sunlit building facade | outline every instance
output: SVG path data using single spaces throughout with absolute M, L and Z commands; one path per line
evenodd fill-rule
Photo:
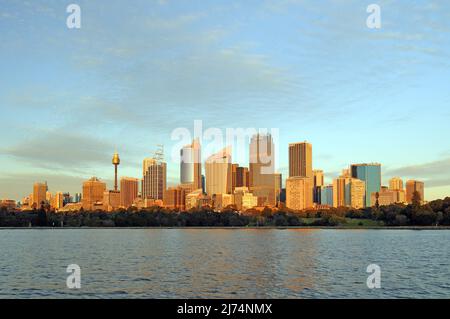
M 124 208 L 126 208 L 131 207 L 134 201 L 138 196 L 139 188 L 139 179 L 135 178 L 127 177 L 121 177 L 120 182 L 120 206 Z
M 206 193 L 211 196 L 217 194 L 232 194 L 232 179 L 231 152 L 231 148 L 225 148 L 219 152 L 210 156 L 205 162 L 206 184 Z
M 271 134 L 255 134 L 251 139 L 249 147 L 249 183 L 250 191 L 259 198 L 261 206 L 276 206 L 281 188 L 277 187 L 279 175 L 275 173 L 275 148 L 272 136 Z
M 106 183 L 102 182 L 96 177 L 92 177 L 92 178 L 84 182 L 82 188 L 82 206 L 84 210 L 91 210 L 100 205 L 102 205 L 105 189 L 106 191 Z
M 309 177 L 289 177 L 286 181 L 286 207 L 290 209 L 297 210 L 302 210 L 313 207 L 312 197 L 312 179 Z
M 370 207 L 374 205 L 371 199 L 371 194 L 373 193 L 380 192 L 381 188 L 381 164 L 377 163 L 371 163 L 369 164 L 366 163 L 362 164 L 351 164 L 350 169 L 351 177 L 359 179 L 365 182 L 365 206 Z
M 46 183 L 35 183 L 33 186 L 32 205 L 33 207 L 40 208 L 41 205 L 46 202 L 47 198 L 47 194 L 48 188 Z
M 154 158 L 146 158 L 143 162 L 143 167 L 142 192 L 142 196 L 144 199 L 163 200 L 164 192 L 166 188 L 166 181 L 167 167 L 166 163 L 161 161 Z
M 413 196 L 416 191 L 419 193 L 421 203 L 425 202 L 424 201 L 424 183 L 420 181 L 414 180 L 408 180 L 406 183 L 406 203 L 411 204 L 413 200 Z
M 193 184 L 193 189 L 197 189 L 201 188 L 202 181 L 201 148 L 198 139 L 195 139 L 192 143 L 183 147 L 180 151 L 180 180 L 181 184 Z

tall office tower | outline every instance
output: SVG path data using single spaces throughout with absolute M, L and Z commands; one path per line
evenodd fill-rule
M 217 153 L 212 155 L 207 159 L 205 163 L 206 183 L 206 193 L 210 196 L 217 194 L 231 194 L 232 190 L 231 148 L 227 147 Z
M 394 203 L 405 203 L 406 201 L 405 191 L 403 187 L 403 180 L 398 177 L 394 177 L 390 179 L 389 184 L 389 190 L 393 192 L 394 196 Z
M 394 177 L 389 180 L 389 189 L 392 190 L 403 190 L 403 180 L 399 177 Z
M 290 209 L 297 210 L 303 210 L 309 208 L 313 206 L 312 199 L 312 179 L 309 177 L 291 177 L 286 180 L 286 207 Z
M 345 190 L 347 182 L 349 178 L 341 176 L 333 180 L 333 207 L 342 207 L 346 206 L 345 195 Z
M 87 210 L 91 210 L 98 206 L 97 204 L 103 203 L 104 195 L 106 188 L 106 183 L 102 182 L 96 177 L 92 177 L 92 178 L 84 182 L 82 188 L 82 205 L 83 209 Z
M 313 170 L 313 202 L 316 203 L 320 204 L 321 190 L 321 188 L 324 184 L 324 177 L 323 170 Z
M 115 169 L 114 182 L 114 191 L 118 191 L 118 181 L 117 177 L 118 169 L 118 165 L 120 165 L 120 160 L 119 155 L 116 150 L 113 156 L 112 160 L 112 164 L 113 164 Z
M 365 195 L 365 206 L 368 207 L 375 205 L 370 198 L 372 193 L 380 192 L 381 188 L 381 164 L 377 163 L 372 163 L 368 164 L 364 163 L 365 164 L 351 164 L 350 169 L 351 177 L 359 179 L 364 181 L 366 185 L 365 190 L 366 194 Z
M 345 191 L 345 202 L 346 206 L 358 209 L 365 207 L 365 182 L 361 180 L 354 178 L 349 178 L 346 180 Z
M 408 180 L 406 183 L 406 200 L 408 204 L 412 204 L 413 195 L 416 190 L 419 194 L 421 203 L 425 202 L 424 201 L 424 183 L 420 181 L 414 180 Z
M 351 174 L 350 169 L 342 169 L 341 177 L 346 177 L 350 178 L 351 176 Z
M 128 208 L 131 207 L 134 201 L 138 196 L 139 183 L 139 179 L 135 178 L 127 177 L 121 177 L 120 182 L 120 206 L 124 208 Z
M 249 188 L 252 193 L 260 199 L 258 205 L 265 206 L 277 206 L 277 193 L 276 188 L 278 175 L 275 172 L 275 150 L 273 140 L 271 134 L 261 134 L 257 133 L 251 138 L 249 150 Z
M 166 163 L 161 160 L 163 159 L 153 158 L 146 158 L 143 162 L 143 168 L 142 191 L 142 198 L 145 199 L 162 200 L 166 186 L 166 175 L 167 170 Z
M 237 186 L 237 169 L 239 166 L 239 164 L 233 164 L 231 165 L 232 177 L 232 192 L 234 192 L 234 190 Z
M 249 171 L 247 167 L 242 167 L 238 166 L 236 168 L 235 187 L 249 187 Z
M 275 153 L 273 141 L 271 134 L 259 134 L 259 133 L 251 137 L 249 149 L 249 163 L 250 187 L 265 185 L 272 185 L 273 180 L 270 175 L 275 172 Z
M 323 170 L 313 170 L 314 184 L 314 186 L 323 186 L 324 184 L 324 177 Z
M 202 181 L 201 178 L 201 147 L 198 139 L 194 139 L 192 143 L 183 147 L 180 151 L 180 155 L 181 159 L 180 164 L 180 180 L 181 184 L 193 184 L 193 189 L 200 189 Z
M 56 209 L 60 209 L 64 207 L 64 197 L 62 192 L 56 192 L 55 196 L 54 197 L 54 203 L 53 207 Z
M 201 183 L 202 193 L 205 194 L 206 192 L 206 180 L 205 175 L 202 175 L 201 178 Z
M 39 209 L 42 206 L 40 205 L 46 202 L 46 197 L 48 189 L 47 184 L 48 183 L 34 183 L 33 188 L 32 205 Z
M 333 206 L 333 185 L 329 185 L 325 186 L 322 186 L 321 189 L 321 194 L 320 198 L 321 198 L 320 204 L 322 205 Z
M 306 142 L 294 143 L 289 144 L 289 177 L 301 176 L 302 177 L 308 177 L 313 178 L 312 165 L 312 145 Z

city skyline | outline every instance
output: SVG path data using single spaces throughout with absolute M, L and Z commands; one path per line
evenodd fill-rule
M 201 158 L 202 146 L 197 138 L 180 149 L 180 185 L 167 187 L 167 164 L 164 159 L 164 147 L 160 145 L 154 156 L 143 160 L 142 179 L 120 176 L 120 190 L 117 185 L 120 160 L 117 149 L 114 153 L 111 162 L 114 167 L 114 189 L 108 189 L 107 184 L 95 176 L 82 182 L 82 197 L 72 202 L 70 193 L 57 191 L 54 198 L 46 183 L 34 182 L 33 193 L 24 197 L 20 204 L 22 209 L 36 208 L 45 203 L 56 209 L 75 210 L 83 209 L 92 211 L 99 209 L 110 212 L 122 208 L 126 209 L 133 206 L 140 209 L 156 206 L 183 210 L 191 208 L 207 206 L 220 210 L 230 206 L 252 208 L 260 207 L 286 208 L 298 211 L 310 209 L 316 210 L 343 207 L 360 208 L 401 203 L 412 203 L 416 191 L 421 202 L 427 202 L 424 198 L 424 182 L 415 180 L 406 180 L 404 189 L 402 177 L 393 177 L 388 182 L 388 186 L 383 185 L 381 178 L 381 163 L 352 163 L 337 177 L 332 179 L 332 184 L 325 185 L 323 170 L 313 168 L 312 158 L 313 148 L 309 141 L 290 143 L 288 149 L 290 161 L 289 168 L 290 175 L 285 177 L 285 188 L 283 188 L 283 176 L 275 171 L 275 146 L 271 134 L 256 133 L 249 140 L 250 146 L 248 160 L 248 168 L 232 163 L 232 147 L 228 146 L 216 153 L 207 156 L 204 161 L 205 173 L 205 184 L 200 185 L 192 175 L 195 169 L 203 181 Z M 243 184 L 245 177 L 249 171 L 249 180 L 247 185 Z M 139 182 L 142 186 L 139 192 Z
M 369 30 L 365 24 L 367 16 L 366 5 L 353 1 L 314 2 L 290 1 L 267 1 L 260 3 L 242 3 L 193 1 L 189 4 L 170 1 L 134 1 L 134 6 L 124 6 L 122 1 L 110 1 L 107 7 L 97 2 L 79 1 L 82 12 L 82 27 L 78 30 L 67 30 L 65 5 L 49 1 L 11 1 L 3 3 L 0 15 L 1 40 L 0 47 L 0 107 L 4 120 L 0 128 L 0 198 L 22 199 L 35 181 L 48 181 L 51 189 L 79 193 L 81 183 L 92 176 L 99 176 L 113 190 L 113 177 L 106 162 L 111 161 L 111 151 L 116 148 L 121 155 L 121 175 L 139 178 L 143 160 L 160 143 L 172 149 L 171 132 L 178 127 L 191 127 L 194 120 L 202 119 L 206 127 L 267 127 L 280 129 L 278 170 L 285 178 L 288 174 L 288 155 L 285 151 L 290 143 L 307 139 L 315 148 L 313 155 L 314 168 L 323 169 L 327 185 L 350 163 L 382 162 L 382 182 L 396 176 L 426 182 L 426 201 L 450 195 L 450 149 L 447 143 L 450 95 L 447 86 L 450 70 L 448 59 L 450 52 L 448 18 L 450 4 L 430 0 L 426 6 L 379 1 L 383 22 L 380 30 Z M 179 164 L 167 162 L 167 186 L 176 186 L 179 180 Z

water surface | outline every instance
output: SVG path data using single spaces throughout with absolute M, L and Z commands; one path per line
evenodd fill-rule
M 288 230 L 270 229 L 53 229 L 5 230 L 0 230 L 0 298 L 204 298 L 450 298 L 450 230 L 315 230 L 293 229 Z M 71 290 L 66 287 L 66 267 L 70 264 L 78 264 L 81 268 L 81 290 Z M 366 267 L 373 262 L 381 267 L 381 289 L 368 289 Z

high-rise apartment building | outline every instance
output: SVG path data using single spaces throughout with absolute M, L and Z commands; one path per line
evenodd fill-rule
M 143 162 L 143 168 L 142 191 L 142 198 L 145 199 L 162 200 L 166 189 L 166 181 L 167 167 L 166 163 L 162 161 L 155 158 L 146 158 Z
M 232 194 L 232 177 L 231 148 L 225 148 L 217 153 L 212 155 L 207 159 L 205 163 L 206 183 L 206 193 L 210 196 L 217 194 Z
M 120 182 L 120 206 L 124 208 L 126 208 L 131 207 L 134 201 L 138 196 L 139 186 L 139 179 L 135 178 L 127 177 L 121 177 Z
M 180 165 L 180 180 L 181 184 L 193 184 L 193 189 L 198 189 L 202 188 L 202 180 L 201 157 L 201 149 L 200 144 L 198 139 L 194 139 L 192 143 L 183 147 L 180 151 L 180 158 L 181 156 Z
M 380 192 L 381 188 L 381 164 L 376 163 L 372 163 L 368 164 L 364 163 L 365 164 L 351 164 L 350 169 L 351 177 L 359 179 L 365 182 L 365 206 L 370 207 L 374 205 L 371 199 L 371 194 L 373 193 Z

